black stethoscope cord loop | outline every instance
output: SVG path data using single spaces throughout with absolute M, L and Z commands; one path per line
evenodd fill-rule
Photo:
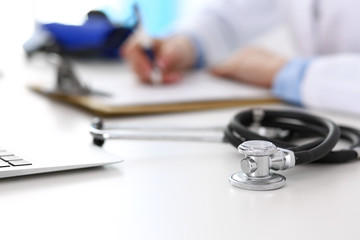
M 262 110 L 260 118 L 255 116 L 260 110 L 248 110 L 240 113 L 235 116 L 227 127 L 225 133 L 225 137 L 230 143 L 236 147 L 244 141 L 251 140 L 262 140 L 269 141 L 279 147 L 294 151 L 296 161 L 296 165 L 308 163 L 318 160 L 326 156 L 336 145 L 340 137 L 340 129 L 335 123 L 327 119 L 297 111 Z M 282 126 L 295 126 L 288 130 L 296 130 L 301 129 L 304 131 L 308 129 L 307 124 L 313 128 L 315 126 L 319 129 L 318 133 L 323 133 L 322 140 L 317 139 L 307 145 L 310 149 L 305 149 L 301 146 L 296 146 L 278 139 L 270 139 L 260 135 L 250 130 L 249 126 L 254 123 L 262 125 L 262 122 L 271 123 L 271 122 L 278 123 L 282 122 Z
M 334 151 L 331 152 L 316 162 L 317 163 L 341 163 L 346 162 L 359 158 L 360 148 L 360 134 L 359 130 L 352 128 L 343 126 L 339 126 L 341 133 L 341 139 L 350 142 L 350 147 L 347 149 L 340 150 Z

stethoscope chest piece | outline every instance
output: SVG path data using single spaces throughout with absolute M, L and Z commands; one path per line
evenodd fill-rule
M 270 169 L 279 170 L 283 168 L 279 164 L 283 165 L 283 149 L 279 149 L 272 142 L 257 140 L 243 142 L 238 148 L 238 151 L 243 157 L 240 163 L 242 172 L 236 173 L 230 176 L 229 181 L 234 186 L 242 189 L 259 191 L 268 190 L 272 190 L 280 188 L 285 185 L 286 178 L 282 175 L 270 172 Z

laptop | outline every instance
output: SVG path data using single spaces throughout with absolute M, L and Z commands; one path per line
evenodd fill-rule
M 68 140 L 72 138 L 65 138 L 62 136 L 55 140 L 51 140 L 44 139 L 41 143 L 36 141 L 36 138 L 32 141 L 23 137 L 24 138 L 18 139 L 14 138 L 10 141 L 9 137 L 0 147 L 0 178 L 4 178 L 43 173 L 54 172 L 77 169 L 95 167 L 118 163 L 123 161 L 120 157 L 116 156 L 89 142 L 72 142 Z

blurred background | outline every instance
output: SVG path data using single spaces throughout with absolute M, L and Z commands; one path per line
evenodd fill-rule
M 105 12 L 112 22 L 121 24 L 126 23 L 133 14 L 133 7 L 135 3 L 139 5 L 144 22 L 144 26 L 150 35 L 160 36 L 166 33 L 174 22 L 179 19 L 188 17 L 191 15 L 196 13 L 206 2 L 205 0 L 124 0 L 109 0 L 101 1 L 97 0 L 83 1 L 74 1 L 68 0 L 58 1 L 34 0 L 32 8 L 34 18 L 42 22 L 54 21 L 57 22 L 62 22 L 70 24 L 80 24 L 87 12 L 91 10 L 98 9 Z
M 0 75 L 9 70 L 12 72 L 20 65 L 14 63 L 24 60 L 21 58 L 24 53 L 22 46 L 27 39 L 33 34 L 36 22 L 47 23 L 54 22 L 77 25 L 83 23 L 88 12 L 95 9 L 102 10 L 107 14 L 111 21 L 121 24 L 131 23 L 132 9 L 135 0 L 60 0 L 34 0 L 30 1 L 26 0 L 14 0 L 10 1 L 0 1 L 0 7 L 1 11 L 0 18 L 1 39 L 0 42 Z M 154 36 L 161 36 L 167 33 L 174 23 L 181 18 L 187 18 L 196 13 L 204 4 L 207 0 L 137 0 L 140 7 L 145 29 L 148 33 Z
M 86 14 L 90 11 L 95 9 L 104 11 L 108 17 L 112 22 L 120 24 L 131 24 L 133 20 L 133 7 L 135 0 L 73 0 L 34 0 L 30 1 L 24 0 L 13 0 L 11 1 L 1 1 L 0 5 L 2 12 L 0 15 L 0 27 L 1 31 L 0 50 L 0 73 L 4 73 L 7 69 L 16 71 L 17 65 L 14 61 L 23 61 L 24 50 L 22 46 L 26 40 L 30 38 L 34 31 L 36 22 L 45 23 L 55 22 L 76 25 L 82 24 L 86 18 Z M 191 17 L 199 12 L 210 1 L 202 0 L 136 0 L 140 8 L 144 27 L 147 33 L 153 36 L 160 37 L 169 33 L 174 25 L 183 20 L 191 19 Z M 276 50 L 289 55 L 293 54 L 293 49 L 291 45 L 286 31 L 282 25 L 253 42 L 257 44 L 263 45 Z M 281 45 L 281 49 L 275 48 Z
M 1 1 L 0 6 L 2 13 L 0 16 L 1 42 L 1 56 L 6 53 L 10 46 L 21 46 L 31 35 L 34 30 L 35 22 L 38 21 L 43 23 L 58 22 L 68 24 L 81 24 L 89 11 L 95 9 L 104 10 L 112 21 L 119 23 L 127 22 L 131 18 L 133 5 L 136 0 L 75 0 L 63 0 L 59 1 L 35 0 L 31 1 L 23 0 L 14 0 L 10 1 Z M 156 36 L 164 35 L 174 23 L 177 19 L 189 17 L 201 8 L 207 0 L 137 0 L 140 7 L 145 29 L 150 34 Z

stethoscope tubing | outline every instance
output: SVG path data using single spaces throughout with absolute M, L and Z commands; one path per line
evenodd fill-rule
M 312 162 L 333 163 L 345 162 L 354 159 L 358 157 L 360 138 L 360 132 L 356 129 L 342 126 L 338 126 L 333 122 L 329 120 L 305 113 L 296 111 L 279 111 L 263 110 L 263 115 L 259 124 L 266 127 L 279 127 L 283 129 L 290 130 L 290 134 L 307 135 L 320 137 L 303 145 L 295 145 L 281 139 L 267 138 L 249 130 L 248 126 L 253 123 L 254 117 L 254 113 L 251 109 L 240 113 L 236 115 L 228 126 L 225 132 L 226 139 L 233 145 L 236 146 L 244 141 L 251 140 L 262 140 L 269 141 L 280 147 L 294 151 L 296 158 L 296 165 L 308 163 Z M 352 142 L 349 149 L 335 151 L 331 151 L 334 147 L 340 138 Z
M 342 126 L 338 126 L 330 120 L 299 111 L 290 111 L 254 109 L 250 109 L 236 114 L 223 131 L 223 136 L 191 135 L 175 135 L 182 132 L 197 130 L 201 134 L 206 131 L 216 132 L 221 133 L 221 128 L 196 127 L 185 127 L 181 128 L 167 127 L 162 126 L 157 128 L 153 128 L 148 126 L 127 128 L 123 127 L 119 128 L 115 127 L 105 128 L 104 124 L 101 119 L 97 119 L 93 120 L 90 130 L 95 144 L 101 146 L 108 139 L 131 139 L 138 140 L 142 139 L 153 140 L 203 141 L 204 142 L 228 142 L 237 148 L 242 142 L 250 140 L 260 140 L 269 141 L 279 147 L 293 151 L 296 159 L 296 165 L 313 162 L 324 163 L 336 163 L 345 162 L 359 157 L 360 151 L 360 131 L 353 128 Z M 267 137 L 253 131 L 249 128 L 255 125 L 260 127 L 280 129 L 283 131 L 288 132 L 288 136 Z M 340 139 L 350 142 L 350 148 L 336 151 L 332 150 Z M 295 144 L 290 140 L 299 139 L 311 138 L 302 144 Z M 124 130 L 138 130 L 143 133 L 137 134 L 122 132 Z M 159 133 L 154 134 L 150 131 L 159 131 Z M 172 129 L 176 134 L 172 135 Z

